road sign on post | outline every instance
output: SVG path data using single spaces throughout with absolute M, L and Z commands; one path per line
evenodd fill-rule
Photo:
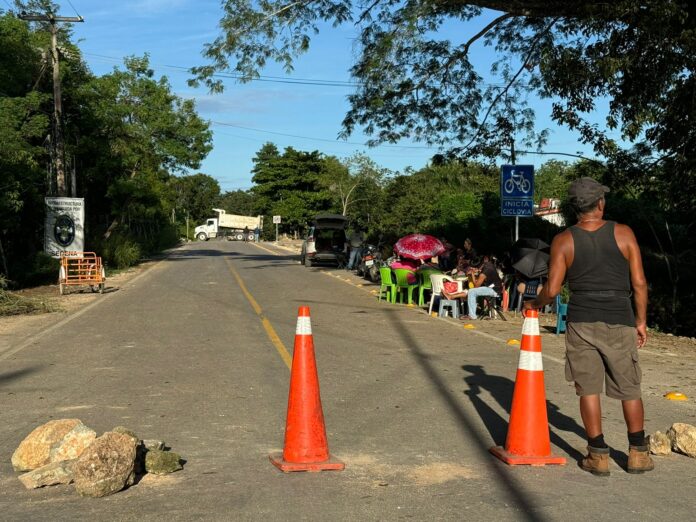
M 274 215 L 273 218 L 273 223 L 275 224 L 276 232 L 276 240 L 275 238 L 276 244 L 278 241 L 278 226 L 281 222 L 281 216 L 279 215 Z
M 530 217 L 534 215 L 533 201 L 534 191 L 534 165 L 503 165 L 501 173 L 501 216 L 515 216 Z

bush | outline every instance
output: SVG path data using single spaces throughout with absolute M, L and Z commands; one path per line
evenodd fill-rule
M 185 236 L 185 226 L 184 228 L 184 232 L 180 235 L 176 227 L 172 225 L 167 225 L 158 232 L 156 244 L 154 245 L 154 252 L 158 252 L 175 246 L 179 243 L 180 237 Z M 190 233 L 192 234 L 192 229 L 190 229 Z
M 125 238 L 114 248 L 113 260 L 117 268 L 127 268 L 136 264 L 141 257 L 141 246 L 133 240 Z
M 55 284 L 58 279 L 60 265 L 60 261 L 43 252 L 38 252 L 24 262 L 24 271 L 16 270 L 12 273 L 17 275 L 12 278 L 11 288 L 37 286 L 45 284 Z

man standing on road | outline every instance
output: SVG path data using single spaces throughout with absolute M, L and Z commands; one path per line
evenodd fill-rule
M 578 222 L 555 237 L 551 245 L 549 280 L 536 300 L 525 302 L 525 309 L 537 309 L 553 301 L 566 277 L 571 293 L 567 318 L 566 347 L 566 378 L 575 382 L 576 392 L 580 399 L 580 410 L 588 441 L 588 454 L 580 463 L 581 469 L 602 476 L 609 475 L 609 448 L 603 439 L 600 395 L 604 384 L 607 396 L 621 400 L 628 433 L 629 453 L 627 469 L 628 473 L 643 473 L 654 468 L 644 430 L 644 410 L 641 395 L 641 374 L 637 349 L 643 347 L 647 341 L 646 314 L 648 296 L 640 250 L 631 227 L 603 219 L 605 204 L 604 194 L 610 190 L 592 178 L 582 177 L 569 186 L 568 197 L 577 214 Z M 631 304 L 631 286 L 635 313 Z
M 362 252 L 362 248 L 364 240 L 364 235 L 359 229 L 355 229 L 352 233 L 349 239 L 350 255 L 349 261 L 347 266 L 347 270 L 351 270 L 355 269 L 360 262 L 360 253 Z
M 248 242 L 249 231 L 249 227 L 247 226 L 245 226 L 243 230 L 243 240 L 245 243 Z
M 255 243 L 258 243 L 260 238 L 260 229 L 257 225 L 254 230 L 254 239 Z

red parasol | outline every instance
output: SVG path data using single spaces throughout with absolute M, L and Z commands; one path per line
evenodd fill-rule
M 442 254 L 446 249 L 442 242 L 433 236 L 421 234 L 410 234 L 399 239 L 394 246 L 394 251 L 400 256 L 417 260 L 430 258 Z

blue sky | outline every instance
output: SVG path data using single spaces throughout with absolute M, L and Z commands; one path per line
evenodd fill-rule
M 213 40 L 218 33 L 218 23 L 222 13 L 219 0 L 71 0 L 74 10 L 66 0 L 60 0 L 62 16 L 75 16 L 75 9 L 86 21 L 73 25 L 74 36 L 94 74 L 108 74 L 125 56 L 149 53 L 152 66 L 158 76 L 166 75 L 178 96 L 196 99 L 198 110 L 202 117 L 214 122 L 214 148 L 199 170 L 218 179 L 223 191 L 250 188 L 252 159 L 264 142 L 272 141 L 281 149 L 290 146 L 300 150 L 315 150 L 344 159 L 356 152 L 364 152 L 380 165 L 394 171 L 400 171 L 409 166 L 417 169 L 425 165 L 437 149 L 427 148 L 422 144 L 405 142 L 397 146 L 364 147 L 365 137 L 357 133 L 346 142 L 336 138 L 348 106 L 346 99 L 351 87 L 290 84 L 271 81 L 257 81 L 242 85 L 228 80 L 223 94 L 210 95 L 205 88 L 194 89 L 187 86 L 188 72 L 177 68 L 205 64 L 201 51 L 205 43 Z M 263 72 L 264 76 L 295 79 L 350 81 L 348 71 L 353 53 L 354 30 L 348 26 L 328 31 L 313 38 L 311 51 L 297 61 L 295 70 L 290 77 L 273 65 Z M 576 135 L 558 127 L 548 120 L 550 101 L 534 101 L 531 105 L 536 110 L 539 127 L 552 130 L 545 151 L 593 154 L 578 141 Z M 477 63 L 492 62 L 492 51 L 480 45 L 473 49 Z M 554 156 L 528 156 L 517 159 L 521 163 L 540 164 Z M 462 27 L 463 34 L 476 34 L 480 24 Z

